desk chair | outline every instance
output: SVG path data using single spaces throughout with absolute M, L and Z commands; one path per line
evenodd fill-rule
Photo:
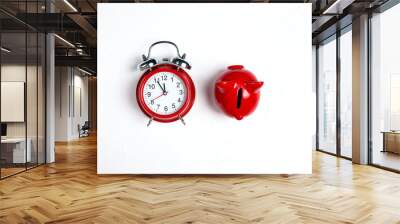
M 83 137 L 87 137 L 89 134 L 90 124 L 89 126 L 89 121 L 85 121 L 84 125 L 80 127 L 80 125 L 78 125 L 79 137 L 79 138 Z

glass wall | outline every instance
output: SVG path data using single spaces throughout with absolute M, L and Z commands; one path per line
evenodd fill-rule
M 26 146 L 30 147 L 26 143 L 26 123 L 25 112 L 26 76 L 27 72 L 26 59 L 26 32 L 18 33 L 1 33 L 1 45 L 2 49 L 1 56 L 1 75 L 0 79 L 1 83 L 1 104 L 0 108 L 1 114 L 1 127 L 2 131 L 0 148 L 1 152 L 1 177 L 8 176 L 22 171 L 26 169 L 26 163 L 31 161 L 30 153 L 26 154 Z
M 318 48 L 318 96 L 318 149 L 324 151 L 332 153 L 336 153 L 336 74 L 336 37 L 334 36 L 324 43 L 320 44 Z
M 400 170 L 400 65 L 399 61 L 400 55 L 400 32 L 398 32 L 400 19 L 400 5 L 397 5 L 384 12 L 373 16 L 371 20 L 372 45 L 371 54 L 372 59 L 371 86 L 371 124 L 370 129 L 372 144 L 372 151 L 370 154 L 370 159 L 373 164 L 397 170 Z
M 4 178 L 37 166 L 45 162 L 45 68 L 45 35 L 26 24 L 22 23 L 7 15 L 0 13 L 0 45 L 1 49 L 0 66 L 0 88 L 1 92 L 0 103 L 1 138 L 0 151 L 0 178 Z M 19 1 L 16 9 L 20 12 L 25 12 L 36 13 L 43 10 L 41 1 L 27 2 Z M 0 3 L 0 6 L 14 7 L 14 2 L 9 1 Z
M 352 37 L 351 26 L 342 31 L 340 38 L 340 145 L 340 152 L 341 156 L 352 158 Z

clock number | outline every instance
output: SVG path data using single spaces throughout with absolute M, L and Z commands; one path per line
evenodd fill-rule
M 173 115 L 182 108 L 183 111 L 184 105 L 188 97 L 186 94 L 188 90 L 185 85 L 185 81 L 178 76 L 172 73 L 163 71 L 158 73 L 157 73 L 149 79 L 144 83 L 142 91 L 142 96 L 147 109 L 151 110 L 154 114 L 155 117 L 157 115 L 162 116 Z

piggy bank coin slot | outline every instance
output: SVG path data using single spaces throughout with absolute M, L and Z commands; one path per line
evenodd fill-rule
M 239 88 L 237 96 L 237 105 L 236 103 L 237 109 L 240 109 L 241 105 L 243 92 L 242 88 Z

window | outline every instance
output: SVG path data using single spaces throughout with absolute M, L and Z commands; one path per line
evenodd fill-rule
M 345 157 L 352 158 L 352 36 L 351 25 L 342 32 L 340 39 L 340 123 L 340 154 Z
M 318 120 L 318 149 L 324 151 L 332 153 L 336 153 L 336 74 L 336 37 L 333 37 L 324 44 L 319 45 L 318 50 Z
M 372 147 L 370 155 L 371 162 L 376 165 L 386 167 L 391 169 L 400 170 L 400 90 L 400 65 L 399 61 L 400 55 L 400 34 L 398 31 L 398 26 L 400 19 L 400 5 L 397 5 L 379 14 L 375 14 L 371 19 L 372 48 L 371 51 L 372 64 L 371 79 L 371 109 L 370 114 L 371 118 L 370 134 L 371 132 Z

